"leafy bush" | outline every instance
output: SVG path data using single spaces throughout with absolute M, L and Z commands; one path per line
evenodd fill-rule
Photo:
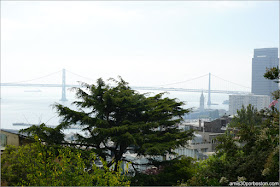
M 191 178 L 194 174 L 195 164 L 196 166 L 195 161 L 193 158 L 189 157 L 182 157 L 182 158 L 169 161 L 164 162 L 166 163 L 161 163 L 160 167 L 148 169 L 145 173 L 139 173 L 134 176 L 131 180 L 131 184 L 134 186 L 143 186 L 141 185 L 148 186 L 173 186 L 178 184 L 178 183 L 186 181 Z
M 90 154 L 88 159 L 82 158 L 82 150 L 75 150 L 68 147 L 61 147 L 57 148 L 50 146 L 43 145 L 38 141 L 35 143 L 19 147 L 11 146 L 7 146 L 4 153 L 2 154 L 1 165 L 1 173 L 2 185 L 20 186 L 24 185 L 25 186 L 120 186 L 129 185 L 130 182 L 125 180 L 125 177 L 121 173 L 121 169 L 117 170 L 120 172 L 115 172 L 111 169 L 107 167 L 105 162 L 103 162 L 103 168 L 99 168 L 93 163 L 96 158 L 94 153 Z

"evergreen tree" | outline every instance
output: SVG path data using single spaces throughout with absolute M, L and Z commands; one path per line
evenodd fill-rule
M 266 73 L 264 75 L 265 78 L 270 80 L 274 80 L 274 82 L 278 84 L 280 81 L 279 82 L 280 76 L 280 71 L 279 67 L 274 67 L 270 68 L 267 68 Z M 272 93 L 271 93 L 274 99 L 276 100 L 280 98 L 280 91 L 279 89 L 277 90 Z
M 145 94 L 141 94 L 129 87 L 127 83 L 121 78 L 118 80 L 110 79 L 115 85 L 106 84 L 100 77 L 95 85 L 90 85 L 82 82 L 82 88 L 74 88 L 78 100 L 73 102 L 77 110 L 58 104 L 54 105 L 59 115 L 63 119 L 61 124 L 56 129 L 61 132 L 63 129 L 67 129 L 71 125 L 80 125 L 88 135 L 76 134 L 77 138 L 76 143 L 90 147 L 100 157 L 107 161 L 109 167 L 113 164 L 125 159 L 122 155 L 131 149 L 139 155 L 148 156 L 151 164 L 155 160 L 156 156 L 161 156 L 165 157 L 168 154 L 175 154 L 174 149 L 180 146 L 185 146 L 192 137 L 192 131 L 181 131 L 178 127 L 179 123 L 183 120 L 182 116 L 190 110 L 183 108 L 184 103 L 173 99 L 163 97 L 164 93 L 149 97 Z M 47 141 L 48 137 L 38 136 Z
M 32 125 L 31 127 L 24 129 L 22 129 L 18 132 L 22 133 L 26 133 L 27 135 L 32 137 L 37 136 L 42 140 L 46 141 L 44 142 L 50 145 L 57 144 L 62 144 L 60 143 L 64 142 L 64 138 L 65 136 L 62 131 L 62 126 L 60 125 L 54 128 L 50 127 L 47 127 L 43 122 L 40 126 Z

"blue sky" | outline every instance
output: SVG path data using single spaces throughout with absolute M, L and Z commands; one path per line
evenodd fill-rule
M 44 1 L 36 2 L 32 1 L 14 2 L 3 1 L 1 5 L 1 82 L 11 82 L 21 80 L 27 80 L 54 72 L 64 68 L 81 75 L 95 79 L 101 77 L 105 79 L 120 75 L 132 85 L 149 86 L 164 84 L 186 80 L 210 72 L 225 79 L 247 86 L 251 85 L 251 60 L 254 48 L 279 47 L 279 1 L 179 1 L 175 2 L 167 1 L 141 2 L 130 1 L 113 2 L 85 1 L 76 2 L 70 1 Z

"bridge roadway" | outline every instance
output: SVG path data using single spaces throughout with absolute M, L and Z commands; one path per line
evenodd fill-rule
M 167 91 L 171 91 L 190 92 L 199 92 L 203 91 L 204 93 L 208 93 L 208 91 L 206 88 L 205 90 L 199 89 L 192 89 L 176 88 L 172 88 L 154 87 L 141 87 L 131 86 L 133 89 L 138 90 L 152 90 Z M 7 83 L 1 83 L 1 88 L 2 86 L 17 87 L 62 87 L 62 84 L 25 84 Z M 215 93 L 234 94 L 249 94 L 250 92 L 243 91 L 239 91 L 221 90 L 211 90 L 211 93 Z M 81 85 L 67 85 L 66 83 L 65 87 L 81 87 Z

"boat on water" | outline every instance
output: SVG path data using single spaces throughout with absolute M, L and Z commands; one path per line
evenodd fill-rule
M 35 125 L 36 126 L 40 126 L 40 124 L 35 124 L 21 123 L 13 123 L 13 126 L 31 126 Z M 81 129 L 83 128 L 78 126 L 72 125 L 69 127 L 67 128 L 70 129 Z M 56 126 L 50 125 L 46 125 L 46 127 L 53 128 L 57 127 Z
M 13 126 L 30 126 L 35 125 L 37 124 L 33 124 L 21 123 L 13 123 Z

